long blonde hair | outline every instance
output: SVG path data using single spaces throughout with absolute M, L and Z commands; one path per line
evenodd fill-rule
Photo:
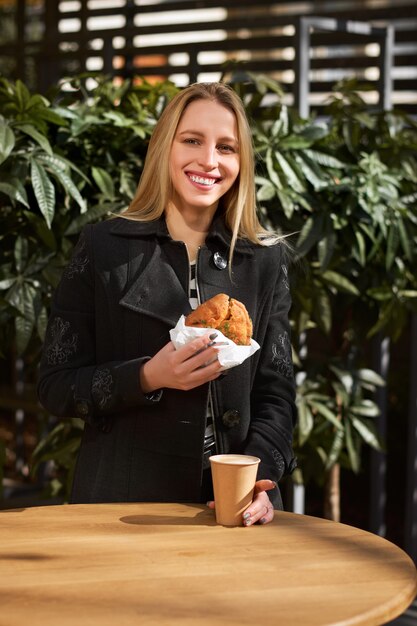
M 173 189 L 169 169 L 169 156 L 176 131 L 184 111 L 191 102 L 202 99 L 214 101 L 231 111 L 236 116 L 240 163 L 239 174 L 233 186 L 221 199 L 226 224 L 231 232 L 230 259 L 232 255 L 237 238 L 244 238 L 256 244 L 269 245 L 282 238 L 264 229 L 257 218 L 254 176 L 254 154 L 250 127 L 240 98 L 231 88 L 222 83 L 196 83 L 187 87 L 174 96 L 163 112 L 154 130 L 150 140 L 144 167 L 134 198 L 128 208 L 120 215 L 124 218 L 141 221 L 149 221 L 157 219 L 163 214 L 172 194 Z

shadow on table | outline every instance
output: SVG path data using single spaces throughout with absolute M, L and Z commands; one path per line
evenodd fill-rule
M 156 514 L 130 515 L 119 518 L 121 522 L 128 524 L 145 526 L 149 525 L 162 526 L 217 526 L 213 510 L 201 510 L 201 506 L 197 505 L 186 505 L 190 508 L 194 508 L 196 513 L 193 517 L 178 515 L 160 515 Z M 173 504 L 173 509 L 176 507 Z

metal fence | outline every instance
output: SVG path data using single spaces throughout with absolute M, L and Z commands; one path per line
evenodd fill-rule
M 170 78 L 180 85 L 203 80 L 217 80 L 230 63 L 239 62 L 249 71 L 267 73 L 286 86 L 289 104 L 293 102 L 299 68 L 296 56 L 299 31 L 297 27 L 300 17 L 318 18 L 345 24 L 344 28 L 312 28 L 314 20 L 310 24 L 311 33 L 309 51 L 309 105 L 318 108 L 336 80 L 356 76 L 376 85 L 375 91 L 367 96 L 376 102 L 381 74 L 381 59 L 385 53 L 379 32 L 388 25 L 393 28 L 392 61 L 393 104 L 417 115 L 417 3 L 413 0 L 358 0 L 308 1 L 301 3 L 291 0 L 285 2 L 237 0 L 91 0 L 62 1 L 48 0 L 4 0 L 0 6 L 0 70 L 4 75 L 20 77 L 28 84 L 43 91 L 60 77 L 86 71 L 97 71 L 116 76 L 142 75 L 151 78 Z

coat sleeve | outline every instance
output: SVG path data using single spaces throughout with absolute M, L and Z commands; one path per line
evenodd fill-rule
M 115 361 L 103 363 L 96 363 L 95 294 L 95 283 L 94 260 L 91 242 L 91 227 L 87 226 L 82 232 L 71 259 L 54 294 L 40 365 L 38 385 L 38 396 L 41 403 L 48 411 L 59 417 L 79 417 L 91 424 L 100 425 L 105 416 L 116 411 L 141 404 L 148 405 L 153 404 L 155 397 L 150 399 L 142 393 L 139 382 L 139 372 L 141 365 L 150 357 L 144 357 L 126 361 Z
M 262 460 L 258 472 L 258 479 L 267 478 L 277 482 L 286 473 L 290 473 L 297 467 L 292 448 L 293 432 L 296 421 L 295 388 L 293 369 L 289 319 L 288 315 L 291 304 L 287 265 L 283 256 L 282 246 L 279 244 L 274 252 L 279 252 L 278 258 L 274 255 L 274 267 L 270 269 L 276 276 L 273 297 L 269 299 L 269 309 L 263 313 L 263 324 L 260 356 L 257 364 L 251 396 L 251 422 L 244 453 L 257 456 Z

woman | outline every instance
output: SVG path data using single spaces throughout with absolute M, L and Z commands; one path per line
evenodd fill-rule
M 294 467 L 292 436 L 295 413 L 288 317 L 290 302 L 284 244 L 261 228 L 256 216 L 253 155 L 250 131 L 240 98 L 224 84 L 194 84 L 177 94 L 162 114 L 151 139 L 144 169 L 134 201 L 120 217 L 85 227 L 54 298 L 40 369 L 39 398 L 48 410 L 58 416 L 79 416 L 86 422 L 74 478 L 72 502 L 139 501 L 204 501 L 213 497 L 208 459 L 213 452 L 251 454 L 261 458 L 254 500 L 241 519 L 245 526 L 272 521 L 275 508 L 283 508 L 277 481 Z M 180 316 L 217 293 L 225 293 L 245 303 L 253 322 L 254 336 L 262 348 L 239 366 L 222 373 L 212 332 L 175 351 L 168 334 Z

